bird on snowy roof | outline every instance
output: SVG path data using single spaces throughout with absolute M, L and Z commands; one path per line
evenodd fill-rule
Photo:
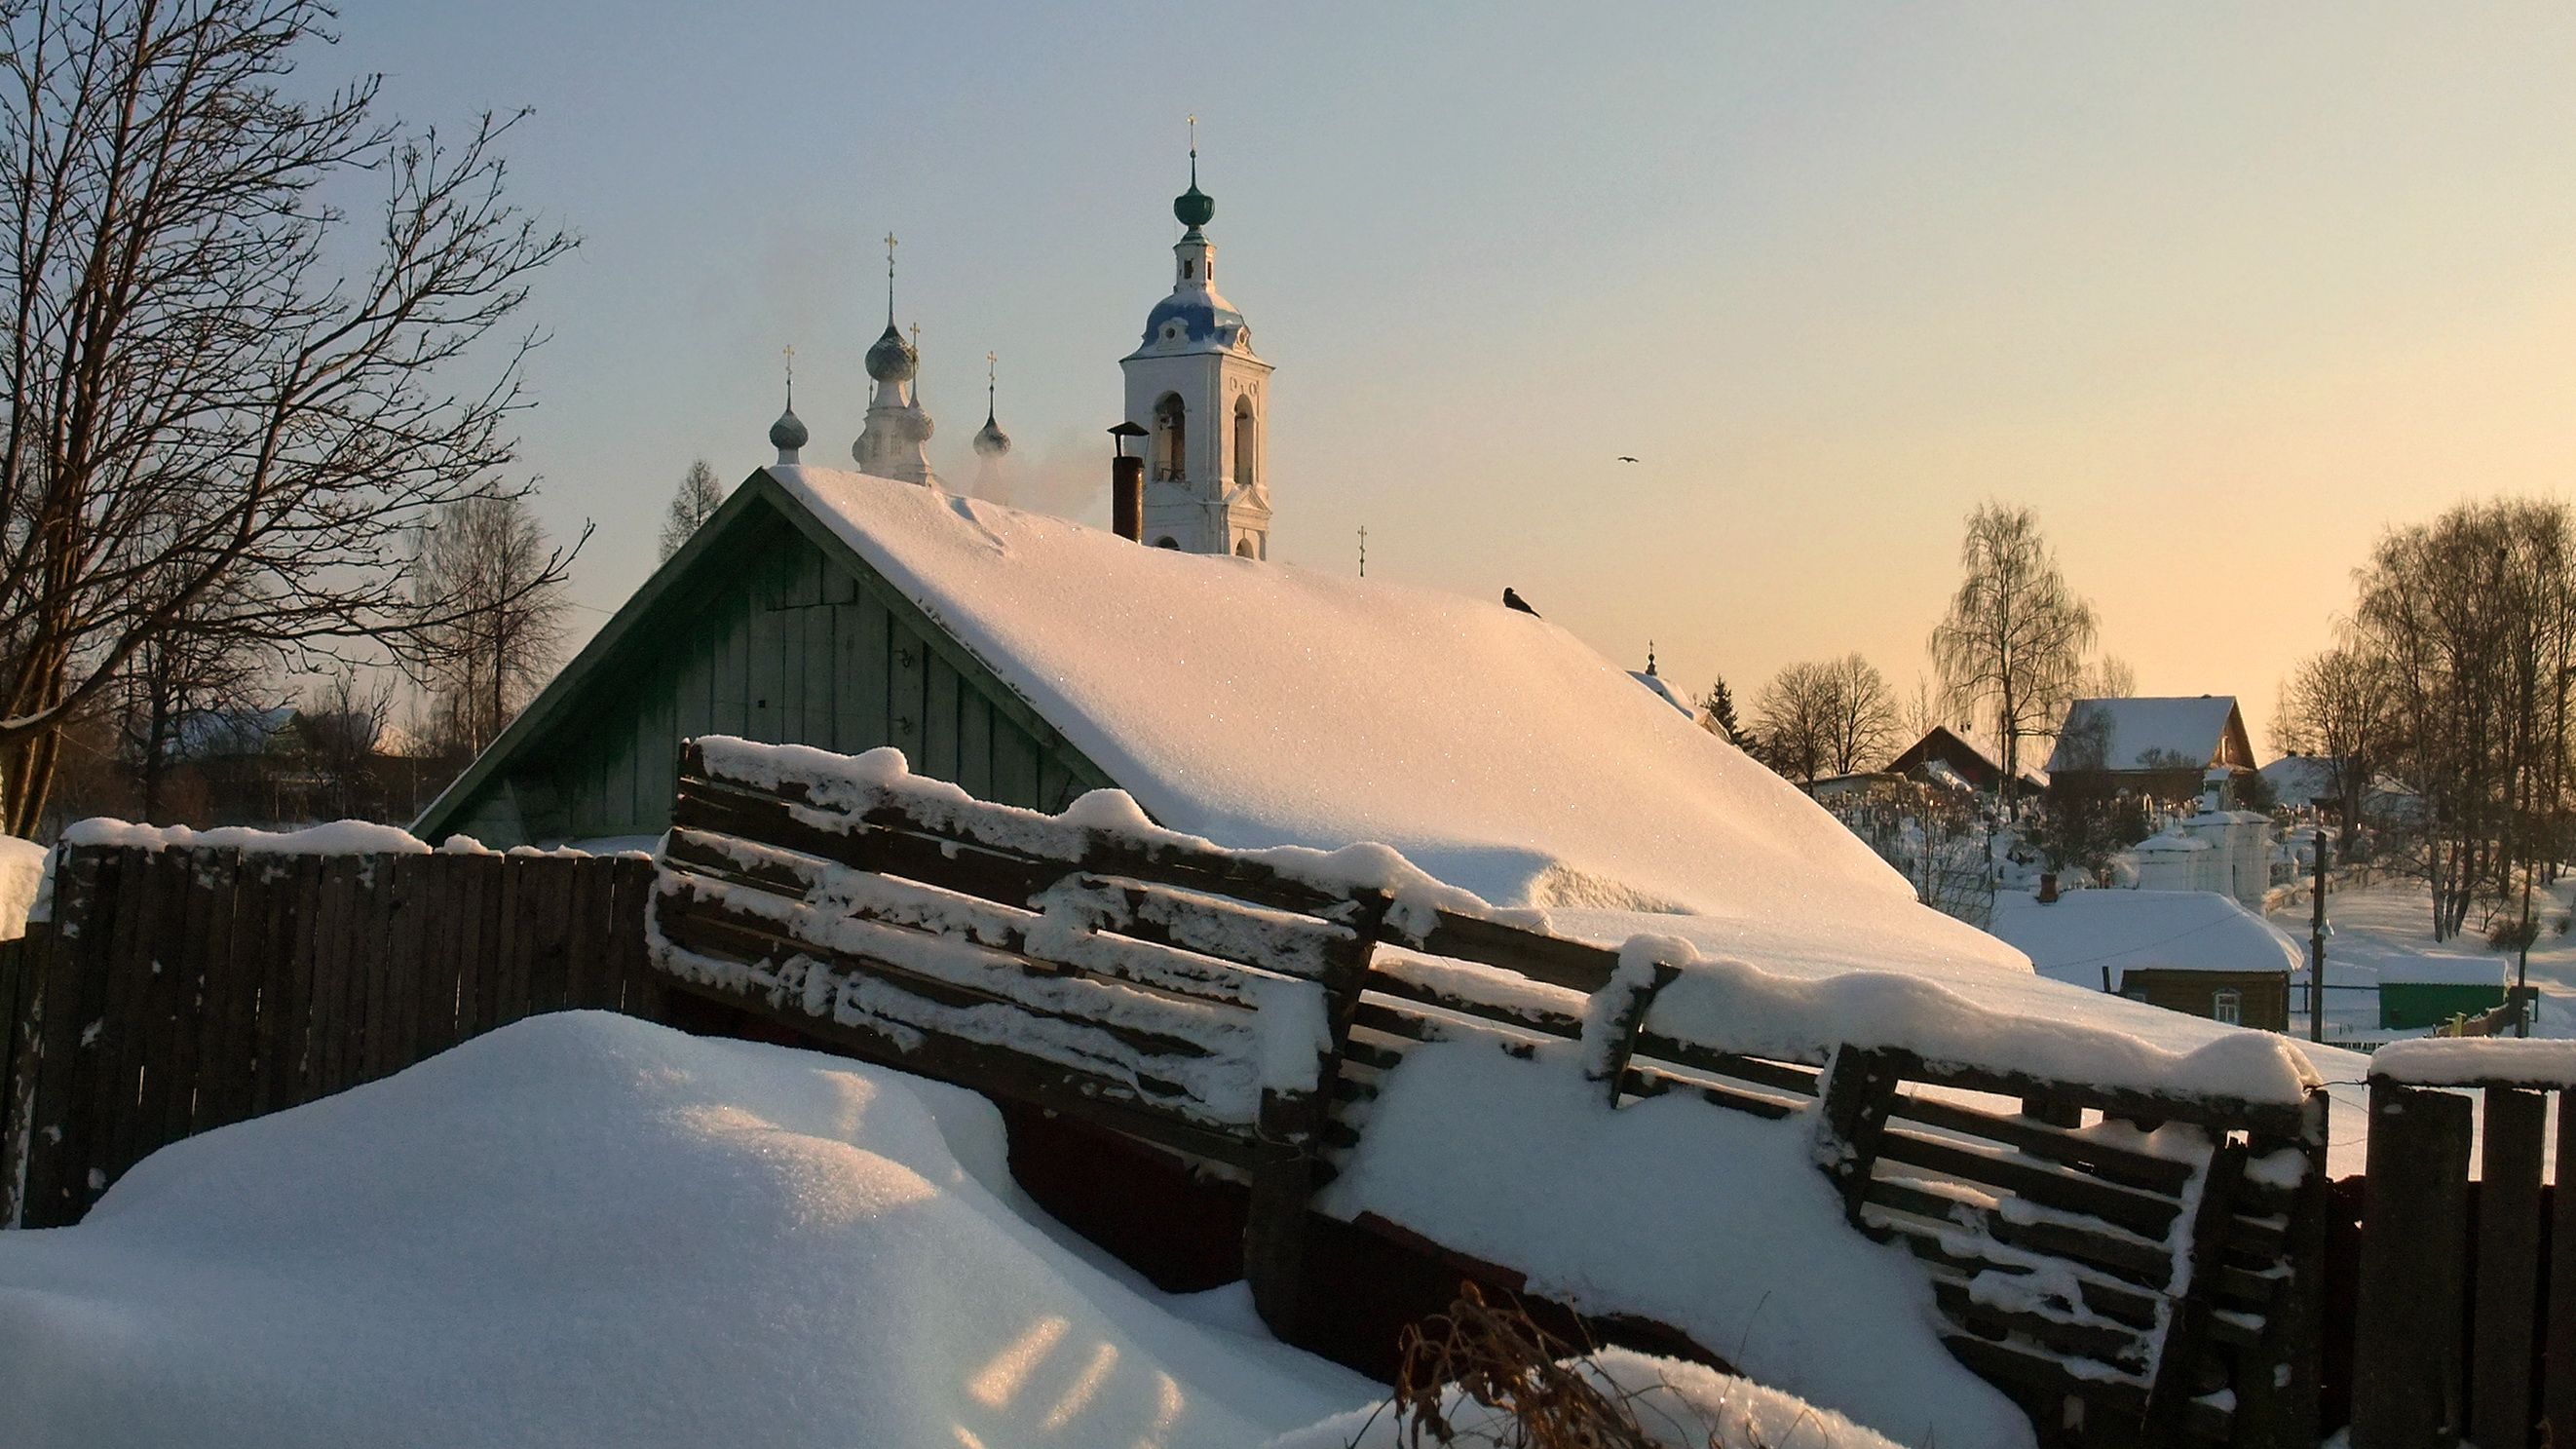
M 1616 461 L 1631 463 L 1636 463 L 1641 460 L 1633 456 L 1621 455 L 1617 457 Z
M 1539 617 L 1538 612 L 1530 605 L 1512 588 L 1507 586 L 1503 591 L 1502 600 L 1505 607 L 1534 616 Z

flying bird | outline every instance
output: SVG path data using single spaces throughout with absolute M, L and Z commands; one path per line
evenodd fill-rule
M 1636 463 L 1640 461 L 1637 457 L 1622 455 L 1615 460 L 1628 463 Z
M 1514 589 L 1506 586 L 1502 596 L 1502 602 L 1507 608 L 1528 614 L 1534 617 L 1539 617 L 1538 612 L 1518 595 Z

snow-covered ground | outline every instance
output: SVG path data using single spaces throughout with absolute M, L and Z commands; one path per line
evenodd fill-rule
M 2515 956 L 2491 950 L 2478 933 L 2435 942 L 2432 936 L 2429 892 L 2420 880 L 2385 879 L 2364 887 L 2328 894 L 2326 1034 L 2329 1040 L 2373 1043 L 2429 1034 L 2429 1030 L 2384 1031 L 2379 1028 L 2377 987 L 2384 973 L 2422 974 L 2426 966 L 2501 967 L 2510 981 Z M 2576 934 L 2558 935 L 2553 926 L 2576 906 L 2576 875 L 2535 894 L 2534 912 L 2543 922 L 2542 934 L 2530 954 L 2530 981 L 2542 991 L 2533 1034 L 2546 1037 L 2576 1037 Z M 2309 937 L 2310 909 L 2304 904 L 2268 917 L 2304 949 Z M 2292 993 L 2293 1033 L 2306 1033 L 2307 975 L 2303 968 L 2294 979 Z
M 1383 1389 L 1337 1367 L 1223 1323 L 1249 1319 L 1239 1291 L 1167 1299 L 1052 1237 L 1007 1177 L 999 1114 L 974 1094 L 832 1057 L 690 1036 L 616 1015 L 569 1013 L 527 1019 L 372 1085 L 165 1147 L 120 1179 L 79 1227 L 0 1234 L 0 1440 L 10 1446 L 904 1445 L 957 1449 L 1248 1446 L 1374 1400 Z
M 577 1011 L 519 1021 L 378 1083 L 171 1145 L 128 1172 L 79 1226 L 0 1235 L 0 1446 L 839 1446 L 1089 1449 L 1346 1445 L 1385 1388 L 1267 1337 L 1241 1284 L 1199 1295 L 1164 1295 L 1043 1215 L 1008 1178 L 999 1113 L 972 1093 L 834 1057 L 687 1035 L 618 1015 Z M 1853 1339 L 1792 1341 L 1787 1366 L 1834 1388 L 1875 1376 L 1882 1413 L 1952 1443 L 2028 1443 L 2027 1426 L 1931 1344 L 1920 1277 L 1848 1229 L 1798 1143 L 1768 1142 L 1738 1163 L 1695 1123 L 1692 1162 L 1640 1161 L 1635 1202 L 1723 1214 L 1728 1204 L 1669 1190 L 1759 1175 L 1812 1189 L 1767 1206 L 1771 1238 L 1840 1239 L 1845 1262 L 1811 1262 L 1759 1325 L 1767 1356 L 1818 1308 L 1795 1300 L 1827 1290 L 1875 1317 Z M 1610 1352 L 1596 1370 L 1673 1449 L 1783 1444 L 1880 1449 L 1886 1440 L 1784 1394 L 1677 1362 Z M 1676 1241 L 1628 1235 L 1663 1224 L 1590 1220 L 1584 1232 L 1634 1244 L 1641 1264 L 1708 1254 L 1698 1226 Z M 1676 1113 L 1658 1102 L 1618 1114 L 1632 1135 L 1670 1134 Z M 1550 1084 L 1506 1083 L 1541 1110 Z M 1417 1076 L 1458 1069 L 1433 1047 Z

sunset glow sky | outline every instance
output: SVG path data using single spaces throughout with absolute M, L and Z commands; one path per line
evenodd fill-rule
M 1654 639 L 1666 673 L 1694 692 L 1721 670 L 1746 703 L 1780 664 L 1858 649 L 1906 689 L 1955 580 L 1960 518 L 1986 496 L 2034 505 L 2143 693 L 2238 693 L 2260 743 L 2281 674 L 2323 643 L 2374 538 L 2471 495 L 2566 492 L 2576 452 L 2576 14 L 2562 7 L 2293 5 L 1051 6 L 352 1 L 340 45 L 306 67 L 385 71 L 395 111 L 449 124 L 482 107 L 537 107 L 513 141 L 517 195 L 588 238 L 529 304 L 544 329 L 524 450 L 558 535 L 598 523 L 577 578 L 585 634 L 650 571 L 662 507 L 693 456 L 733 481 L 767 460 L 781 346 L 794 343 L 810 459 L 844 462 L 865 408 L 860 356 L 882 322 L 883 234 L 901 235 L 900 316 L 920 323 L 935 464 L 963 486 L 993 350 L 1024 501 L 1106 522 L 1104 435 L 1122 405 L 1117 365 L 1168 282 L 1187 113 L 1196 113 L 1224 285 L 1277 370 L 1272 418 L 1273 559 L 1344 572 L 1366 525 L 1371 573 L 1493 599 L 1506 584 L 1629 668 Z

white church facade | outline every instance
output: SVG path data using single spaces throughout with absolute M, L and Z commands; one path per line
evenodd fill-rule
M 1174 202 L 1174 214 L 1187 230 L 1175 246 L 1174 290 L 1150 312 L 1140 347 L 1123 359 L 1126 419 L 1147 430 L 1143 541 L 1188 552 L 1267 558 L 1271 512 L 1266 477 L 1266 412 L 1271 366 L 1253 353 L 1249 326 L 1216 288 L 1216 248 L 1202 230 L 1213 214 L 1213 201 L 1198 188 L 1193 154 L 1191 187 Z

